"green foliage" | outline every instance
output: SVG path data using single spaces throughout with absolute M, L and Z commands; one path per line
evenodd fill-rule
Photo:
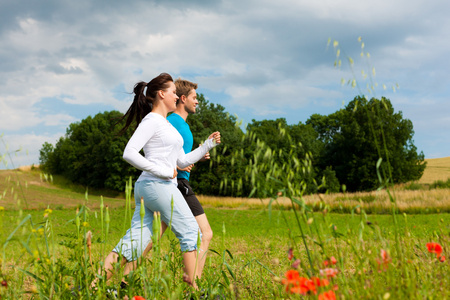
M 416 182 L 412 182 L 408 184 L 405 187 L 406 190 L 413 190 L 411 191 L 418 190 L 423 190 L 424 188 L 424 186 L 423 185 Z
M 259 197 L 264 194 L 251 180 L 249 172 L 256 162 L 256 154 L 261 155 L 267 162 L 267 168 L 272 165 L 280 167 L 280 171 L 288 165 L 294 165 L 307 156 L 310 166 L 306 175 L 301 168 L 291 179 L 297 184 L 303 179 L 305 186 L 301 193 L 328 192 L 339 192 L 341 184 L 345 184 L 349 191 L 371 190 L 387 183 L 401 183 L 419 179 L 422 175 L 425 165 L 423 153 L 418 154 L 412 140 L 413 128 L 411 121 L 403 118 L 401 112 L 395 113 L 390 101 L 386 98 L 366 100 L 362 97 L 357 97 L 344 108 L 327 116 L 314 114 L 305 123 L 289 125 L 285 119 L 253 121 L 247 126 L 245 135 L 239 126 L 235 117 L 229 115 L 221 105 L 209 103 L 202 94 L 198 95 L 198 112 L 187 119 L 194 136 L 194 148 L 215 131 L 221 131 L 223 145 L 211 150 L 211 161 L 197 163 L 191 172 L 191 185 L 197 193 L 207 195 L 247 196 L 251 193 Z M 65 136 L 58 141 L 55 146 L 45 142 L 40 152 L 40 163 L 45 172 L 52 174 L 59 174 L 76 183 L 95 188 L 104 188 L 120 191 L 124 185 L 124 178 L 131 176 L 135 178 L 141 173 L 122 159 L 123 150 L 132 132 L 131 127 L 124 135 L 117 135 L 123 124 L 115 124 L 122 115 L 116 111 L 101 113 L 70 125 Z M 271 189 L 275 190 L 276 182 L 270 179 Z M 266 176 L 273 171 L 266 169 Z M 266 160 L 269 155 L 271 161 Z
M 243 165 L 235 167 L 234 172 L 230 172 L 230 166 L 238 162 L 232 161 L 232 153 L 243 148 L 241 141 L 243 133 L 238 124 L 236 117 L 230 115 L 226 112 L 224 107 L 219 104 L 209 103 L 201 93 L 197 98 L 199 102 L 197 108 L 197 113 L 189 115 L 187 120 L 194 137 L 194 148 L 207 139 L 212 132 L 220 131 L 223 145 L 213 148 L 210 154 L 212 159 L 208 162 L 200 162 L 195 165 L 191 172 L 190 181 L 193 190 L 200 194 L 209 195 L 228 194 L 220 190 L 220 183 L 223 178 L 228 177 L 236 180 L 243 175 Z
M 439 180 L 434 182 L 430 185 L 430 189 L 443 189 L 450 188 L 450 178 L 446 180 L 448 181 Z
M 318 164 L 321 169 L 332 166 L 340 183 L 345 184 L 349 191 L 373 190 L 390 179 L 394 183 L 401 183 L 420 179 L 425 168 L 424 157 L 423 153 L 418 154 L 412 139 L 414 133 L 412 122 L 403 118 L 401 112 L 395 113 L 391 102 L 384 97 L 380 100 L 373 98 L 369 101 L 362 97 L 357 97 L 344 108 L 328 116 L 314 115 L 306 122 L 311 125 L 318 133 L 320 138 L 324 144 L 324 149 Z M 378 170 L 381 176 L 378 177 L 376 163 L 383 158 Z M 383 178 L 381 184 L 379 177 Z
M 40 151 L 40 161 L 42 169 L 47 172 L 53 174 L 60 174 L 72 181 L 86 186 L 98 188 L 106 188 L 114 190 L 121 190 L 125 184 L 125 179 L 132 175 L 135 179 L 140 172 L 123 160 L 122 157 L 123 150 L 131 135 L 132 128 L 122 135 L 118 134 L 123 124 L 116 124 L 122 114 L 116 111 L 98 113 L 94 118 L 90 116 L 78 123 L 72 123 L 67 130 L 65 137 L 60 138 L 54 148 L 50 143 L 45 143 Z

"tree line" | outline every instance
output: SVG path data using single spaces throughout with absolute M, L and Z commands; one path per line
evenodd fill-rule
M 401 183 L 420 179 L 425 168 L 424 154 L 418 151 L 413 142 L 413 123 L 403 117 L 401 112 L 395 112 L 390 100 L 385 98 L 368 100 L 364 97 L 355 97 L 346 107 L 328 115 L 313 114 L 305 123 L 288 124 L 284 118 L 273 120 L 252 121 L 242 130 L 236 117 L 229 114 L 222 105 L 211 103 L 200 93 L 198 99 L 197 113 L 188 117 L 187 121 L 194 136 L 194 146 L 200 144 L 213 131 L 221 131 L 223 144 L 213 149 L 210 161 L 197 163 L 191 171 L 191 185 L 198 194 L 211 195 L 267 197 L 287 186 L 302 193 L 339 192 L 344 186 L 347 191 L 372 190 L 386 184 Z M 134 129 L 132 125 L 124 134 L 118 134 L 124 124 L 120 121 L 121 113 L 117 111 L 110 111 L 88 117 L 80 122 L 70 124 L 64 137 L 60 138 L 54 146 L 48 142 L 44 143 L 40 151 L 40 165 L 45 172 L 62 175 L 73 182 L 89 187 L 100 188 L 122 191 L 129 177 L 137 178 L 141 173 L 122 159 L 123 150 Z

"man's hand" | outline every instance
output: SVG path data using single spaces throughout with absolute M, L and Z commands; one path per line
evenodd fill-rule
M 190 173 L 191 169 L 193 168 L 194 164 L 192 164 L 184 168 L 179 168 L 177 165 L 177 169 L 181 171 L 185 171 Z

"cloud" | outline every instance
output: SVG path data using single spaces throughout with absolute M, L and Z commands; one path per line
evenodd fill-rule
M 198 82 L 207 97 L 224 105 L 231 114 L 236 113 L 246 119 L 287 117 L 291 122 L 306 120 L 311 113 L 328 114 L 342 107 L 342 101 L 349 102 L 360 91 L 338 85 L 342 77 L 347 80 L 353 76 L 346 62 L 347 55 L 355 59 L 354 71 L 363 93 L 367 93 L 365 80 L 361 78 L 361 68 L 370 71 L 374 66 L 377 74 L 372 79 L 379 85 L 375 96 L 388 96 L 397 110 L 402 110 L 413 122 L 418 134 L 424 135 L 439 113 L 447 102 L 450 83 L 447 75 L 450 64 L 445 58 L 450 49 L 450 43 L 445 37 L 450 25 L 446 12 L 450 5 L 445 1 L 350 1 L 263 0 L 225 1 L 119 1 L 18 0 L 1 2 L 0 8 L 0 129 L 11 134 L 28 131 L 44 137 L 46 132 L 64 132 L 64 126 L 103 110 L 117 109 L 124 112 L 131 103 L 133 85 L 140 80 L 148 81 L 161 72 L 168 72 L 175 77 L 181 76 Z M 326 48 L 328 37 L 338 40 L 341 46 L 342 69 L 333 69 L 335 54 L 332 47 Z M 361 45 L 356 39 L 362 35 L 366 50 L 372 55 L 370 61 L 360 59 Z M 410 109 L 423 101 L 434 101 L 425 115 L 418 109 Z M 401 89 L 396 93 L 381 88 L 384 83 L 389 87 L 398 83 Z M 446 119 L 441 117 L 440 126 L 445 126 Z
M 44 143 L 47 142 L 55 144 L 57 140 L 63 133 L 62 132 L 52 135 L 46 135 L 24 134 L 14 135 L 5 134 L 1 137 L 0 148 L 0 157 L 2 157 L 2 161 L 0 163 L 0 169 L 5 169 L 18 168 L 16 167 L 35 164 L 35 165 L 39 164 L 39 151 Z

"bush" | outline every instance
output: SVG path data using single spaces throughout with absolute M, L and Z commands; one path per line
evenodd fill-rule
M 439 180 L 434 182 L 430 185 L 430 189 L 441 189 L 450 188 L 450 178 L 446 180 L 448 181 Z

